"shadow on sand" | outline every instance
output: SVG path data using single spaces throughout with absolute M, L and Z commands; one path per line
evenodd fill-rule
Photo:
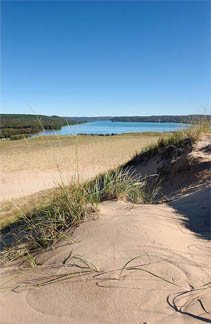
M 210 201 L 211 195 L 211 187 L 207 187 L 209 188 L 199 190 L 185 197 L 177 199 L 177 200 L 169 203 L 169 205 L 175 209 L 179 213 L 183 216 L 181 219 L 181 223 L 186 227 L 196 234 L 200 238 L 202 238 L 207 240 L 211 240 L 211 199 Z

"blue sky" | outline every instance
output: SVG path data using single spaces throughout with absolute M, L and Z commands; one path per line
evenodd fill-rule
M 1 113 L 31 113 L 66 116 L 90 116 L 143 115 L 209 113 L 210 96 L 210 1 L 175 1 L 133 2 L 107 2 L 35 1 L 4 1 L 1 8 L 2 24 L 2 44 L 1 48 L 2 68 L 1 79 L 2 77 Z

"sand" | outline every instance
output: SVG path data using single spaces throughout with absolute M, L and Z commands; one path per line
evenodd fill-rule
M 100 204 L 98 213 L 90 216 L 71 234 L 66 233 L 66 239 L 58 243 L 54 249 L 41 253 L 35 252 L 32 260 L 36 266 L 29 268 L 29 259 L 18 260 L 1 267 L 0 272 L 0 323 L 15 324 L 148 324 L 180 324 L 211 323 L 211 255 L 210 173 L 210 135 L 202 138 L 188 154 L 181 155 L 174 161 L 169 161 L 171 167 L 166 180 L 175 182 L 175 186 L 169 184 L 169 194 L 172 187 L 177 193 L 169 203 L 150 205 L 134 205 L 126 202 L 108 201 Z M 188 168 L 191 160 L 192 167 Z M 185 178 L 185 184 L 181 179 Z
M 211 323 L 211 287 L 202 286 L 211 281 L 211 249 L 210 242 L 206 237 L 202 224 L 198 224 L 198 233 L 189 230 L 189 214 L 192 209 L 193 218 L 199 217 L 201 211 L 206 216 L 209 212 L 209 189 L 205 189 L 175 202 L 170 205 L 165 204 L 152 206 L 148 205 L 137 206 L 123 202 L 110 201 L 101 204 L 98 217 L 87 219 L 74 233 L 74 243 L 62 242 L 52 251 L 47 252 L 37 257 L 37 267 L 29 270 L 25 270 L 26 262 L 1 268 L 1 286 L 6 288 L 0 290 L 1 301 L 0 306 L 0 323 L 43 324 L 66 323 L 77 324 L 104 324 L 108 323 L 119 324 L 145 323 L 150 324 L 158 323 L 165 324 L 198 323 L 202 322 Z M 68 277 L 58 278 L 63 274 L 87 270 L 86 265 L 74 258 L 75 254 L 93 263 L 100 271 L 82 275 L 76 274 L 72 278 Z M 139 257 L 127 265 L 127 270 L 120 270 L 129 260 L 138 256 Z M 57 281 L 44 285 L 44 281 L 57 277 Z M 42 281 L 44 286 L 36 287 Z M 67 258 L 72 250 L 71 258 Z
M 0 171 L 0 202 L 6 200 L 22 197 L 35 193 L 41 190 L 52 188 L 63 182 L 67 184 L 71 181 L 72 177 L 80 176 L 82 180 L 91 178 L 100 173 L 115 167 L 129 160 L 136 152 L 140 152 L 143 147 L 157 141 L 161 134 L 157 133 L 151 133 L 147 134 L 132 134 L 113 136 L 79 136 L 77 139 L 72 136 L 46 136 L 24 140 L 0 143 L 0 149 L 1 153 L 0 162 L 1 166 Z M 168 134 L 163 135 L 168 137 Z

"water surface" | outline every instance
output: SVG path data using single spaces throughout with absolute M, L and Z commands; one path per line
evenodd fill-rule
M 190 125 L 180 123 L 144 122 L 123 122 L 101 121 L 93 121 L 95 122 L 90 122 L 82 124 L 69 126 L 62 126 L 61 130 L 51 131 L 47 131 L 41 132 L 33 136 L 48 135 L 66 135 L 87 134 L 96 134 L 100 135 L 113 134 L 132 133 L 143 132 L 164 132 L 175 131 L 186 127 Z

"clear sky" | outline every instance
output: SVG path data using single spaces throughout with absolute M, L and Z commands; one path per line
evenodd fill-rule
M 170 1 L 103 2 L 41 1 L 4 1 L 1 8 L 2 26 L 1 32 L 2 40 L 1 50 L 2 66 L 1 76 L 2 80 L 1 113 L 31 113 L 66 116 L 99 116 L 173 114 L 210 113 L 210 1 Z

